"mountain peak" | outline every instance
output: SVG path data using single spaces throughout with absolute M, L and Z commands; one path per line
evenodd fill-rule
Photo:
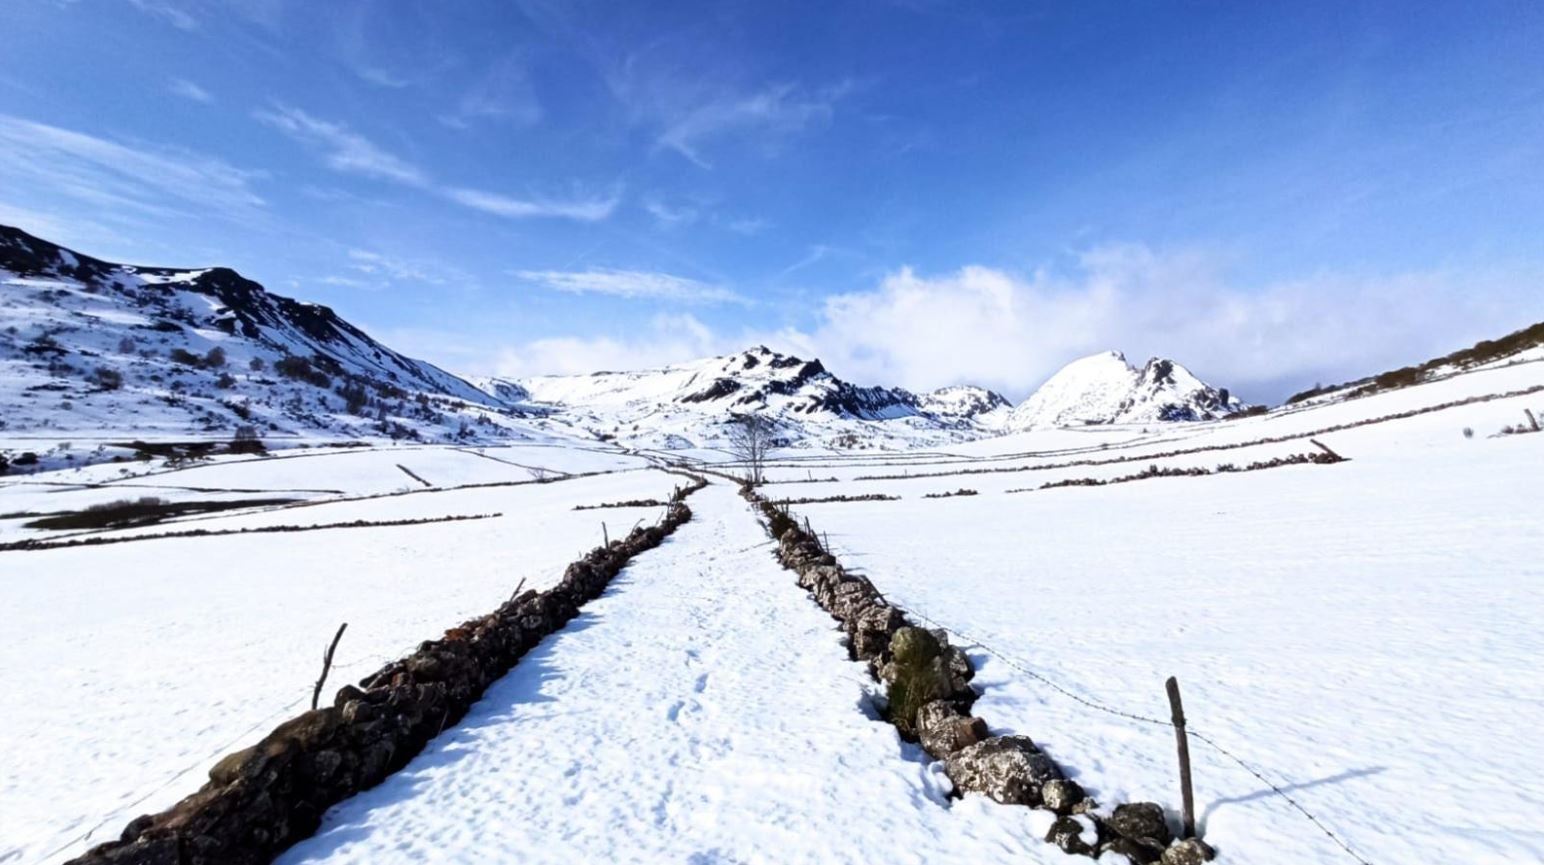
M 1154 356 L 1139 370 L 1131 365 L 1120 351 L 1107 351 L 1077 359 L 1064 366 L 1009 415 L 1006 426 L 1013 431 L 1099 424 L 1214 419 L 1237 411 L 1244 407 L 1225 390 L 1211 387 L 1174 360 Z

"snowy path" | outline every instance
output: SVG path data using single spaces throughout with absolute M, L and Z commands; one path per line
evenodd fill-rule
M 833 622 L 794 587 L 791 576 L 773 561 L 769 538 L 730 486 L 716 483 L 692 497 L 695 518 L 659 549 L 641 556 L 560 635 L 543 643 L 486 694 L 457 729 L 445 733 L 397 776 L 328 812 L 322 832 L 283 855 L 279 862 L 669 862 L 690 863 L 931 861 L 946 857 L 975 862 L 1062 862 L 1064 855 L 1035 838 L 1044 816 L 975 799 L 950 804 L 942 777 L 913 746 L 903 746 L 889 726 L 866 715 L 862 666 L 848 661 Z

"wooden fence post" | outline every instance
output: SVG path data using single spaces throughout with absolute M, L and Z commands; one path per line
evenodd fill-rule
M 1532 429 L 1535 433 L 1541 431 L 1540 423 L 1530 408 L 1524 408 L 1524 412 L 1528 419 Z
M 314 687 L 311 705 L 312 711 L 318 708 L 319 696 L 323 688 L 332 664 L 336 648 L 347 627 L 347 622 L 341 624 L 332 641 L 323 656 L 323 666 L 321 674 Z
M 1315 439 L 1310 439 L 1309 442 L 1321 450 L 1335 461 L 1343 461 L 1346 459 L 1321 442 Z
M 1194 837 L 1196 828 L 1192 784 L 1192 780 L 1185 720 L 1178 683 L 1176 677 L 1169 677 L 1165 683 L 1171 709 L 1177 744 L 1181 786 L 1183 813 L 1182 838 Z

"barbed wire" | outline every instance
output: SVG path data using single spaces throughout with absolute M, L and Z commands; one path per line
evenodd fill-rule
M 975 636 L 945 625 L 927 616 L 907 610 L 907 614 L 963 639 L 969 643 L 988 652 L 1009 667 L 1045 685 L 1051 689 L 1086 707 L 1103 713 L 1146 724 L 1172 728 L 1172 721 L 1142 715 L 1113 707 L 1072 691 Z M 1209 736 L 1186 724 L 1188 735 L 1210 747 L 1239 766 L 1283 799 L 1360 865 L 1373 865 L 1277 783 L 1266 777 L 1262 770 L 1241 758 Z

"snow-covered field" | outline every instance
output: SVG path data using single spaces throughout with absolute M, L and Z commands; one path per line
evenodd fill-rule
M 1209 477 L 1160 478 L 1106 487 L 1005 492 L 1062 478 L 1127 474 L 1149 465 L 1214 465 L 1314 449 L 1304 440 L 1105 466 L 895 480 L 771 485 L 771 496 L 889 493 L 901 501 L 799 505 L 847 564 L 861 567 L 895 602 L 975 642 L 984 695 L 975 709 L 999 729 L 1033 735 L 1101 799 L 1177 802 L 1177 785 L 1163 680 L 1179 676 L 1193 729 L 1262 772 L 1373 863 L 1435 859 L 1469 863 L 1543 862 L 1544 755 L 1534 733 L 1544 700 L 1540 616 L 1544 611 L 1544 435 L 1490 436 L 1544 406 L 1544 392 L 1344 430 L 1321 438 L 1352 461 Z M 1267 785 L 1206 741 L 1193 747 L 1199 811 L 1207 840 L 1231 861 L 1266 863 L 1355 861 Z M 1544 367 L 1532 365 L 1474 374 L 1376 397 L 1269 417 L 1165 429 L 1163 443 L 1093 448 L 1097 460 L 1294 434 L 1480 394 L 1544 384 Z M 783 477 L 916 473 L 1067 462 L 1067 454 L 876 470 L 873 466 L 789 466 Z M 1032 434 L 955 449 L 1018 453 Z M 933 500 L 921 495 L 964 486 L 978 496 Z M 1092 708 L 1084 700 L 1161 722 L 1151 725 Z
M 1102 801 L 1178 801 L 1163 678 L 1178 675 L 1192 722 L 1198 808 L 1206 836 L 1227 863 L 1354 863 L 1341 841 L 1369 862 L 1440 861 L 1491 865 L 1544 861 L 1544 756 L 1532 734 L 1544 705 L 1543 655 L 1544 435 L 1492 435 L 1544 406 L 1544 390 L 1355 427 L 1348 424 L 1544 385 L 1544 362 L 1489 369 L 1349 402 L 1313 404 L 1242 420 L 1034 431 L 934 449 L 865 454 L 809 448 L 780 456 L 764 494 L 798 499 L 883 492 L 899 501 L 797 505 L 851 567 L 862 568 L 894 602 L 953 631 L 978 662 L 979 712 L 1001 733 L 1029 733 Z M 153 526 L 95 531 L 100 537 L 503 513 L 499 518 L 405 526 L 163 539 L 82 548 L 0 552 L 0 671 L 0 862 L 60 862 L 199 787 L 210 764 L 305 706 L 326 640 L 349 621 L 327 692 L 508 597 L 518 583 L 541 588 L 608 530 L 615 537 L 658 509 L 572 510 L 576 505 L 665 497 L 680 479 L 650 466 L 660 459 L 727 459 L 711 449 L 640 455 L 591 443 L 551 441 L 505 448 L 414 447 L 293 450 L 265 458 L 224 457 L 175 470 L 135 462 L 0 478 L 0 514 L 64 512 L 147 494 L 175 501 L 299 498 L 298 504 L 183 517 Z M 1068 861 L 1043 841 L 1046 815 L 949 795 L 941 770 L 876 718 L 866 673 L 847 659 L 833 624 L 773 561 L 768 538 L 729 484 L 717 483 L 693 496 L 694 521 L 635 563 L 564 632 L 539 647 L 401 774 L 329 812 L 322 833 L 285 854 L 283 862 L 532 861 L 759 862 Z M 1046 481 L 1127 476 L 1149 467 L 1212 468 L 1316 451 L 1313 436 L 1351 460 L 1204 477 L 1160 477 L 1107 486 L 1039 489 Z M 10 519 L 0 519 L 0 540 L 65 537 Z M 1334 840 L 1271 788 L 1273 783 L 1319 818 Z M 966 487 L 976 496 L 923 498 Z
M 329 811 L 322 832 L 280 857 L 280 863 L 485 862 L 865 863 L 879 861 L 1054 862 L 1065 857 L 1036 838 L 1050 821 L 1042 814 L 974 801 L 949 806 L 947 781 L 916 747 L 900 744 L 891 727 L 865 710 L 866 673 L 849 660 L 829 617 L 805 600 L 771 557 L 771 541 L 731 486 L 717 483 L 691 499 L 697 516 L 659 549 L 640 558 L 562 634 L 544 644 L 490 690 L 462 723 L 387 782 Z
M 159 476 L 268 489 L 307 485 L 363 492 L 409 485 L 419 493 L 200 519 L 186 526 L 208 529 L 502 513 L 501 518 L 410 526 L 144 541 L 88 548 L 0 552 L 0 621 L 7 623 L 0 651 L 6 686 L 0 689 L 0 861 L 58 861 L 92 843 L 107 840 L 134 816 L 167 806 L 198 787 L 213 760 L 253 739 L 306 705 L 324 647 L 341 621 L 349 623 L 327 693 L 469 617 L 495 609 L 523 579 L 529 589 L 553 583 L 567 563 L 601 542 L 603 521 L 615 536 L 660 512 L 645 508 L 572 511 L 573 506 L 668 496 L 679 477 L 641 468 L 553 482 L 442 491 L 425 490 L 394 467 L 400 461 L 438 482 L 530 481 L 529 471 L 454 450 L 393 452 L 344 452 L 216 466 Z M 573 472 L 615 469 L 628 460 L 573 451 L 542 463 Z M 0 512 L 41 495 L 28 484 L 0 488 Z M 78 507 L 99 489 L 47 494 Z M 488 450 L 489 456 L 525 462 L 534 455 Z M 179 529 L 173 524 L 115 534 Z

